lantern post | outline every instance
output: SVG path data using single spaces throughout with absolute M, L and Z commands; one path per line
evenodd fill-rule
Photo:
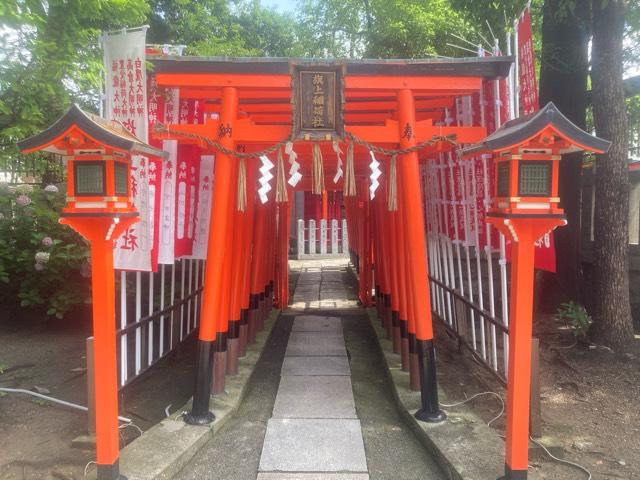
M 470 157 L 489 152 L 494 155 L 495 185 L 486 221 L 497 228 L 511 243 L 511 270 L 507 388 L 505 464 L 505 474 L 500 480 L 521 480 L 527 478 L 528 460 L 533 295 L 533 282 L 535 263 L 535 244 L 543 235 L 566 223 L 563 210 L 559 206 L 560 200 L 558 190 L 559 162 L 563 153 L 587 150 L 598 153 L 606 152 L 611 142 L 592 136 L 581 130 L 562 115 L 553 104 L 549 104 L 536 113 L 508 122 L 482 142 L 462 150 L 463 156 Z
M 115 480 L 124 478 L 119 472 L 118 392 L 115 303 L 115 281 L 113 257 L 114 241 L 139 219 L 133 203 L 130 181 L 132 155 L 166 157 L 165 153 L 146 144 L 130 133 L 118 122 L 108 121 L 82 110 L 74 104 L 66 113 L 47 129 L 17 144 L 23 153 L 45 151 L 62 155 L 66 162 L 67 178 L 67 205 L 62 209 L 60 222 L 72 228 L 89 242 L 91 255 L 93 334 L 94 340 L 95 416 L 97 479 L 102 480 Z

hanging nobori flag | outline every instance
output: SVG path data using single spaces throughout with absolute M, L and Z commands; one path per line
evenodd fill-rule
M 132 133 L 144 142 L 148 142 L 147 119 L 147 86 L 145 64 L 146 59 L 145 55 L 146 27 L 134 31 L 127 31 L 114 35 L 105 35 L 102 39 L 104 50 L 106 81 L 106 119 L 119 121 Z
M 158 249 L 158 263 L 163 264 L 173 264 L 175 260 L 174 250 L 175 246 L 175 201 L 176 179 L 177 145 L 177 141 L 173 140 L 164 140 L 162 149 L 169 153 L 169 157 L 163 161 L 162 178 L 162 193 L 160 205 L 160 219 Z
M 148 142 L 147 89 L 147 83 L 145 67 L 145 50 L 146 26 L 139 30 L 103 36 L 102 41 L 104 53 L 106 80 L 106 118 L 120 123 L 143 142 Z M 150 203 L 149 168 L 149 161 L 147 157 L 133 156 L 130 183 L 133 200 L 140 216 L 140 221 L 131 227 L 119 238 L 114 243 L 114 266 L 118 269 L 142 271 L 151 271 L 153 267 L 152 253 L 154 233 L 152 230 L 155 213 L 149 209 L 156 205 L 155 199 Z M 151 190 L 155 196 L 157 192 L 154 186 Z
M 176 258 L 192 255 L 197 206 L 198 181 L 201 155 L 200 148 L 194 145 L 188 145 L 180 144 L 178 148 L 176 171 L 177 175 L 176 179 L 175 222 L 175 246 L 174 250 Z M 202 102 L 198 100 L 180 100 L 178 111 L 178 123 L 198 124 L 203 122 L 203 115 Z
M 198 147 L 191 145 L 178 145 L 175 214 L 175 246 L 174 250 L 176 258 L 192 255 L 195 215 L 197 200 L 197 182 L 200 152 Z
M 518 43 L 519 91 L 520 104 L 523 115 L 531 114 L 539 110 L 539 103 L 537 86 L 535 72 L 535 64 L 533 47 L 530 8 L 526 8 L 518 21 Z
M 149 204 L 149 196 L 148 167 L 149 163 L 146 156 L 133 155 L 131 161 L 130 191 L 139 214 L 139 221 L 128 228 L 114 243 L 114 268 L 123 270 L 146 271 L 152 271 L 151 253 L 152 241 L 151 218 Z
M 197 211 L 195 223 L 195 233 L 191 258 L 206 260 L 207 254 L 209 228 L 212 203 L 212 198 L 214 166 L 214 155 L 201 155 L 200 160 L 198 195 Z

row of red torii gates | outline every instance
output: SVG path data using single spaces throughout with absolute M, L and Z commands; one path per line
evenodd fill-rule
M 237 374 L 238 362 L 274 304 L 283 310 L 288 304 L 288 256 L 292 191 L 343 190 L 350 248 L 359 279 L 359 299 L 365 308 L 375 303 L 384 326 L 399 326 L 403 369 L 409 371 L 412 389 L 421 391 L 422 407 L 415 416 L 428 423 L 445 421 L 438 397 L 419 161 L 470 144 L 463 153 L 496 152 L 494 205 L 488 219 L 514 242 L 513 252 L 505 479 L 526 478 L 528 463 L 528 425 L 533 257 L 533 241 L 565 221 L 558 204 L 558 163 L 562 153 L 579 150 L 606 151 L 609 144 L 578 129 L 550 104 L 533 116 L 511 121 L 488 138 L 483 126 L 446 126 L 456 98 L 480 92 L 484 83 L 508 76 L 512 57 L 473 58 L 448 60 L 317 62 L 282 59 L 222 59 L 152 56 L 158 87 L 180 88 L 180 98 L 204 101 L 205 121 L 201 124 L 156 125 L 154 138 L 196 144 L 215 155 L 214 188 L 207 260 L 198 337 L 198 359 L 192 409 L 184 420 L 204 426 L 215 419 L 209 408 L 210 395 L 224 391 L 225 375 Z M 114 304 L 111 242 L 135 215 L 128 188 L 118 183 L 117 169 L 127 165 L 132 153 L 163 157 L 164 152 L 147 146 L 120 128 L 73 108 L 47 131 L 20 143 L 22 151 L 48 150 L 68 156 L 68 206 L 63 219 L 92 243 L 96 369 L 96 422 L 98 474 L 101 479 L 119 478 Z M 264 204 L 257 193 L 262 155 L 279 156 L 278 150 L 296 151 L 302 178 L 294 187 L 288 186 L 280 158 L 269 198 Z M 96 188 L 81 192 L 100 159 L 106 163 Z M 375 195 L 371 195 L 375 163 L 373 151 L 383 170 Z M 346 165 L 336 156 L 336 142 L 346 148 Z M 344 176 L 335 184 L 333 180 L 337 168 L 344 168 Z

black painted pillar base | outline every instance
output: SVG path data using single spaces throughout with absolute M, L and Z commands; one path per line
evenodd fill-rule
M 119 473 L 119 460 L 117 460 L 112 464 L 108 465 L 102 464 L 97 464 L 97 480 L 127 480 L 127 478 Z
M 211 389 L 211 385 L 213 353 L 214 341 L 198 340 L 198 347 L 195 384 L 192 409 L 189 413 L 184 415 L 185 422 L 192 425 L 207 425 L 215 420 L 215 416 L 209 409 L 209 404 Z
M 418 356 L 419 368 L 419 372 L 421 383 L 421 407 L 414 415 L 418 420 L 431 423 L 440 423 L 446 419 L 446 415 L 439 407 L 435 359 L 435 353 L 433 339 L 427 340 L 421 340 L 417 339 L 416 344 Z
M 248 309 L 242 309 L 240 317 L 239 334 L 239 356 L 243 358 L 246 354 L 246 352 L 248 333 Z
M 400 324 L 401 322 L 400 313 L 395 310 L 392 314 L 392 339 L 391 337 L 392 343 L 393 353 L 399 354 L 401 350 L 401 329 Z
M 513 470 L 505 463 L 505 475 L 499 478 L 498 480 L 527 480 L 527 470 Z

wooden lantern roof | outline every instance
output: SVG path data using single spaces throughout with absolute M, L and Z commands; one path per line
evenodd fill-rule
M 558 148 L 559 153 L 563 154 L 580 151 L 588 151 L 596 153 L 606 153 L 611 145 L 610 141 L 599 138 L 586 132 L 567 119 L 553 103 L 549 102 L 545 107 L 532 114 L 520 117 L 505 123 L 502 127 L 487 137 L 482 141 L 461 150 L 464 156 L 473 155 L 484 152 L 493 152 L 512 151 L 527 145 L 546 131 L 552 131 L 554 138 L 554 144 L 549 144 L 548 148 Z
M 33 136 L 21 141 L 17 145 L 24 154 L 40 150 L 63 155 L 68 154 L 68 150 L 87 150 L 91 151 L 107 149 L 135 154 L 148 155 L 158 157 L 167 157 L 167 153 L 145 143 L 132 134 L 119 122 L 106 120 L 88 112 L 84 112 L 78 105 L 73 104 L 66 113 L 47 129 Z

